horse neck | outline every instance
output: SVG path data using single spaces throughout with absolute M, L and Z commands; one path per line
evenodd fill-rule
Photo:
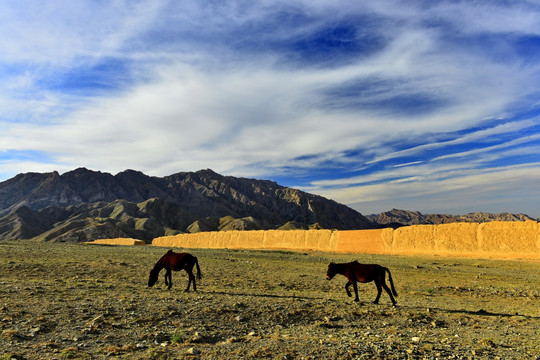
M 348 264 L 335 264 L 334 270 L 335 268 L 336 272 L 337 273 L 343 275 L 345 274 L 346 270 Z
M 164 268 L 166 263 L 166 259 L 165 261 L 166 256 L 164 256 L 155 264 L 154 269 L 158 270 L 158 269 L 160 270 Z

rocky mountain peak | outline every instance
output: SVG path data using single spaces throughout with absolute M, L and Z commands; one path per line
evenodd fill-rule
M 141 172 L 129 169 L 114 175 L 90 170 L 82 167 L 61 175 L 56 172 L 43 174 L 35 173 L 21 174 L 0 184 L 0 228 L 14 210 L 25 206 L 32 212 L 32 216 L 23 214 L 17 218 L 25 218 L 28 223 L 37 221 L 35 216 L 43 218 L 40 223 L 52 228 L 40 237 L 45 240 L 86 241 L 105 236 L 133 237 L 147 240 L 157 236 L 200 229 L 216 231 L 224 229 L 275 229 L 287 223 L 336 229 L 352 229 L 373 228 L 372 223 L 358 212 L 346 206 L 325 198 L 282 186 L 272 181 L 241 178 L 221 175 L 209 169 L 192 172 L 183 172 L 164 177 L 150 177 Z M 10 225 L 6 225 L 4 234 L 20 234 Z M 209 222 L 201 220 L 206 218 L 227 219 L 227 225 L 222 224 L 223 220 Z M 199 220 L 198 225 L 190 226 Z

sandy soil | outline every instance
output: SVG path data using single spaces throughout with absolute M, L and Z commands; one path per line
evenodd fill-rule
M 217 359 L 330 359 L 540 359 L 540 266 L 539 262 L 481 260 L 432 257 L 353 255 L 275 251 L 187 250 L 198 257 L 204 277 L 197 293 L 184 293 L 188 277 L 183 273 L 173 273 L 173 289 L 166 291 L 161 273 L 159 284 L 152 288 L 147 287 L 148 271 L 168 249 L 152 247 L 101 246 L 48 243 L 0 242 L 0 359 L 173 359 L 184 358 Z M 388 297 L 384 292 L 379 305 L 371 304 L 377 293 L 373 284 L 359 285 L 360 303 L 355 303 L 344 293 L 345 278 L 339 275 L 330 282 L 324 278 L 329 261 L 344 262 L 354 259 L 367 263 L 378 263 L 390 268 L 399 295 L 397 307 L 392 307 Z

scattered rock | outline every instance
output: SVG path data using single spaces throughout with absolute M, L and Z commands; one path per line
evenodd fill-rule
M 192 343 L 197 343 L 202 341 L 203 339 L 199 332 L 195 332 L 193 336 L 191 337 L 189 341 Z
M 236 337 L 231 337 L 227 339 L 226 342 L 227 343 L 236 343 L 241 341 L 242 340 Z
M 30 330 L 29 335 L 31 337 L 35 337 L 38 333 L 42 331 L 41 327 L 37 326 L 39 327 L 34 328 Z

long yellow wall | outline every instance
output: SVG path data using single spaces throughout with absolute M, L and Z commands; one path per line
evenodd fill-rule
M 85 244 L 107 245 L 145 245 L 146 243 L 142 240 L 135 239 L 131 238 L 114 238 L 112 239 L 100 239 L 89 242 L 85 242 Z
M 403 227 L 396 229 L 355 230 L 349 231 L 325 230 L 277 230 L 205 232 L 162 237 L 154 239 L 152 245 L 166 247 L 256 249 L 269 249 L 312 250 L 349 253 L 388 254 L 413 254 L 486 257 L 540 259 L 540 227 L 538 222 L 528 221 L 523 222 L 457 223 L 437 225 L 419 225 Z

